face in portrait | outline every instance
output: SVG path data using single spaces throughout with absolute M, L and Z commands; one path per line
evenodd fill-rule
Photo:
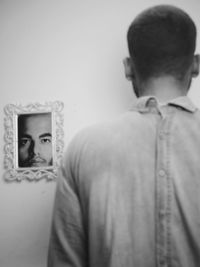
M 51 113 L 41 113 L 37 114 L 25 114 L 19 115 L 18 120 L 18 163 L 19 167 L 41 167 L 52 166 L 52 132 Z

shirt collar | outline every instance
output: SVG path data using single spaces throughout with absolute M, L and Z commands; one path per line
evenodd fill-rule
M 183 96 L 176 98 L 166 103 L 166 105 L 170 105 L 179 107 L 189 112 L 195 113 L 193 112 L 195 112 L 197 108 L 196 107 L 193 103 L 188 96 Z M 136 102 L 136 107 L 139 111 L 144 112 L 148 110 L 150 105 L 151 107 L 154 102 L 155 104 L 153 105 L 157 106 L 159 105 L 159 101 L 153 96 L 145 96 L 143 97 L 139 97 Z
M 179 97 L 174 99 L 170 101 L 169 100 L 169 105 L 179 106 L 180 107 L 190 112 L 194 113 L 197 109 L 197 108 L 190 99 L 190 98 L 186 96 L 181 96 L 183 97 Z

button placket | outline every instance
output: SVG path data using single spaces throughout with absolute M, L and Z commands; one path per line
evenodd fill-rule
M 156 198 L 157 208 L 157 245 L 158 248 L 157 253 L 157 260 L 158 266 L 167 266 L 166 257 L 168 249 L 167 224 L 168 224 L 167 213 L 168 189 L 167 185 L 168 181 L 167 161 L 168 147 L 168 135 L 167 135 L 169 123 L 167 114 L 164 115 L 166 116 L 162 117 L 158 131 L 157 142 L 157 179 L 156 186 L 157 194 Z
M 162 129 L 159 133 L 159 138 L 162 140 L 166 138 L 167 136 L 167 132 L 163 130 Z

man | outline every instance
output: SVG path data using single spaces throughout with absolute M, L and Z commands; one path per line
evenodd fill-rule
M 52 165 L 52 134 L 51 117 L 51 113 L 36 113 L 34 114 L 25 114 L 19 115 L 18 120 L 18 157 L 19 167 L 44 167 Z
M 157 6 L 146 10 L 137 16 L 128 30 L 128 44 L 130 55 L 124 62 L 126 77 L 132 81 L 135 93 L 139 97 L 135 106 L 129 111 L 111 123 L 84 130 L 74 138 L 70 145 L 63 161 L 58 184 L 55 202 L 52 231 L 49 250 L 49 267 L 71 266 L 76 267 L 144 267 L 166 266 L 175 267 L 198 267 L 200 263 L 200 112 L 193 104 L 186 95 L 189 89 L 192 78 L 198 75 L 199 69 L 199 55 L 194 55 L 196 36 L 196 29 L 193 21 L 184 11 L 172 6 Z

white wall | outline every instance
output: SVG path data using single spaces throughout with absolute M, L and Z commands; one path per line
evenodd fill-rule
M 132 92 L 131 86 L 124 78 L 122 59 L 127 56 L 126 35 L 127 28 L 136 14 L 143 9 L 149 6 L 162 3 L 158 0 L 100 0 L 16 0 L 0 0 L 0 106 L 1 110 L 0 117 L 0 148 L 3 153 L 4 116 L 3 107 L 9 103 L 13 103 L 25 105 L 29 103 L 62 100 L 65 105 L 64 115 L 65 119 L 65 134 L 66 144 L 80 128 L 115 116 L 129 108 L 135 98 Z M 3 160 L 4 154 L 0 152 L 0 267 L 45 267 L 55 185 L 55 182 L 47 182 L 43 180 L 36 182 L 24 181 L 20 183 L 6 183 L 3 179 Z M 200 30 L 200 19 L 199 15 L 200 5 L 200 0 L 171 0 L 164 2 L 178 5 L 187 10 L 192 16 Z M 200 107 L 200 78 L 193 83 L 191 95 L 196 104 Z M 199 42 L 196 50 L 200 51 Z

